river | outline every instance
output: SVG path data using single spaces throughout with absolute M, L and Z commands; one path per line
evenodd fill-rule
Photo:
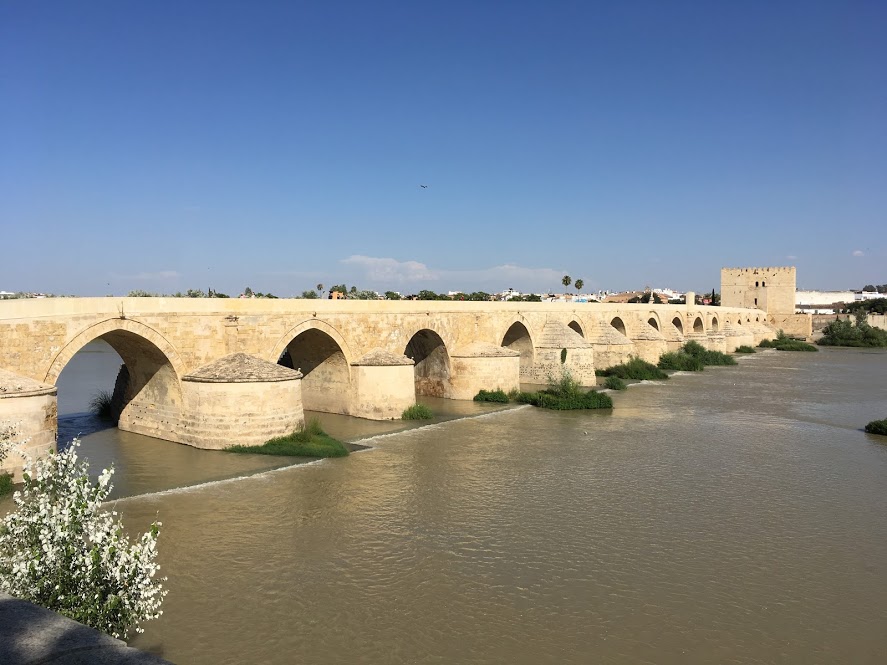
M 84 435 L 83 452 L 99 466 L 114 462 L 119 496 L 141 495 L 116 502 L 130 528 L 142 530 L 154 519 L 161 519 L 160 557 L 169 590 L 162 616 L 130 643 L 182 665 L 229 663 L 883 663 L 887 652 L 887 442 L 860 431 L 865 422 L 887 416 L 887 352 L 827 349 L 817 353 L 758 352 L 733 368 L 713 368 L 616 393 L 613 413 L 548 412 L 528 407 L 499 411 L 468 403 L 449 403 L 448 420 L 425 428 L 391 431 L 403 425 L 328 416 L 323 422 L 331 433 L 373 446 L 350 457 L 294 467 L 286 460 L 203 451 L 108 429 Z M 85 371 L 60 378 L 60 412 L 82 411 L 91 380 Z M 89 417 L 62 415 L 63 437 L 78 426 L 88 429 Z M 116 367 L 120 361 L 101 348 L 86 365 Z

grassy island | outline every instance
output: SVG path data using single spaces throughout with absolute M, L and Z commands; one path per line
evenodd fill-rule
M 291 434 L 286 436 L 274 438 L 262 445 L 254 446 L 235 445 L 225 448 L 227 452 L 284 456 L 298 456 L 322 458 L 346 456 L 350 453 L 342 442 L 328 435 L 322 428 L 317 419 L 312 419 L 309 423 Z
M 813 352 L 819 351 L 816 347 L 803 341 L 788 338 L 782 330 L 777 333 L 777 338 L 773 340 L 763 340 L 758 344 L 759 348 L 773 348 L 782 351 L 790 351 Z
M 425 420 L 432 419 L 434 416 L 430 408 L 422 404 L 414 404 L 403 411 L 401 418 L 404 420 Z
M 748 345 L 741 345 L 735 349 L 735 353 L 742 353 L 747 354 L 756 353 L 755 349 Z
M 679 351 L 665 353 L 661 355 L 658 365 L 660 369 L 666 370 L 689 371 L 701 371 L 707 366 L 729 366 L 737 364 L 736 360 L 730 355 L 717 351 L 708 350 L 698 343 L 693 341 L 689 341 L 683 345 Z
M 878 420 L 872 421 L 865 426 L 865 432 L 872 434 L 887 436 L 887 419 Z
M 475 396 L 474 401 L 501 402 L 504 396 L 506 402 L 512 401 L 517 403 L 528 404 L 541 408 L 560 410 L 609 409 L 614 406 L 609 395 L 592 390 L 584 390 L 567 369 L 563 369 L 560 379 L 549 378 L 547 389 L 536 392 L 525 392 L 513 391 L 506 395 L 502 390 L 491 391 L 482 390 Z

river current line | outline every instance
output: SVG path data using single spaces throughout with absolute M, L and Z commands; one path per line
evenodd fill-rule
M 164 496 L 192 492 L 251 479 L 263 479 L 279 473 L 302 468 L 313 467 L 329 461 L 329 457 L 308 462 L 295 463 L 256 473 L 237 476 L 232 478 L 214 480 L 187 486 L 121 497 L 107 502 L 103 505 L 110 506 L 139 499 L 152 499 Z M 490 413 L 458 417 L 443 422 L 426 425 L 401 431 L 375 435 L 366 438 L 353 440 L 348 442 L 362 445 L 371 442 L 400 436 L 419 431 L 438 429 L 456 422 L 467 420 L 483 419 L 519 411 L 530 407 L 530 405 L 522 405 L 503 409 Z M 375 446 L 367 446 L 364 448 L 350 453 L 357 454 L 376 450 Z

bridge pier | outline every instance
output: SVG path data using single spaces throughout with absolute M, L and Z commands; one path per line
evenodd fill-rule
M 521 356 L 520 352 L 488 343 L 478 342 L 466 346 L 451 354 L 453 369 L 451 380 L 451 399 L 471 400 L 481 390 L 493 390 L 500 389 L 507 393 L 512 390 L 520 390 L 521 368 L 520 364 Z
M 14 482 L 21 482 L 24 459 L 19 452 L 36 459 L 56 450 L 57 434 L 57 389 L 53 386 L 46 385 L 0 368 L 0 426 L 14 426 L 12 441 L 21 444 L 9 452 L 6 458 L 0 465 L 0 469 L 13 475 Z
M 206 449 L 221 449 L 231 445 L 261 445 L 270 439 L 292 433 L 304 423 L 301 388 L 301 373 L 242 353 L 236 353 L 222 358 L 182 378 L 185 406 L 179 425 L 164 430 L 158 437 Z M 152 427 L 161 429 L 164 425 L 147 419 Z
M 414 362 L 405 356 L 379 349 L 375 349 L 351 365 L 352 371 L 352 383 L 349 415 L 376 420 L 399 419 L 403 411 L 416 402 L 416 395 L 414 371 Z

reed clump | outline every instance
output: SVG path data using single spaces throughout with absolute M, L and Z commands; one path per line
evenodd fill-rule
M 403 420 L 427 420 L 432 419 L 434 415 L 430 408 L 422 404 L 415 404 L 403 410 L 402 417 Z

